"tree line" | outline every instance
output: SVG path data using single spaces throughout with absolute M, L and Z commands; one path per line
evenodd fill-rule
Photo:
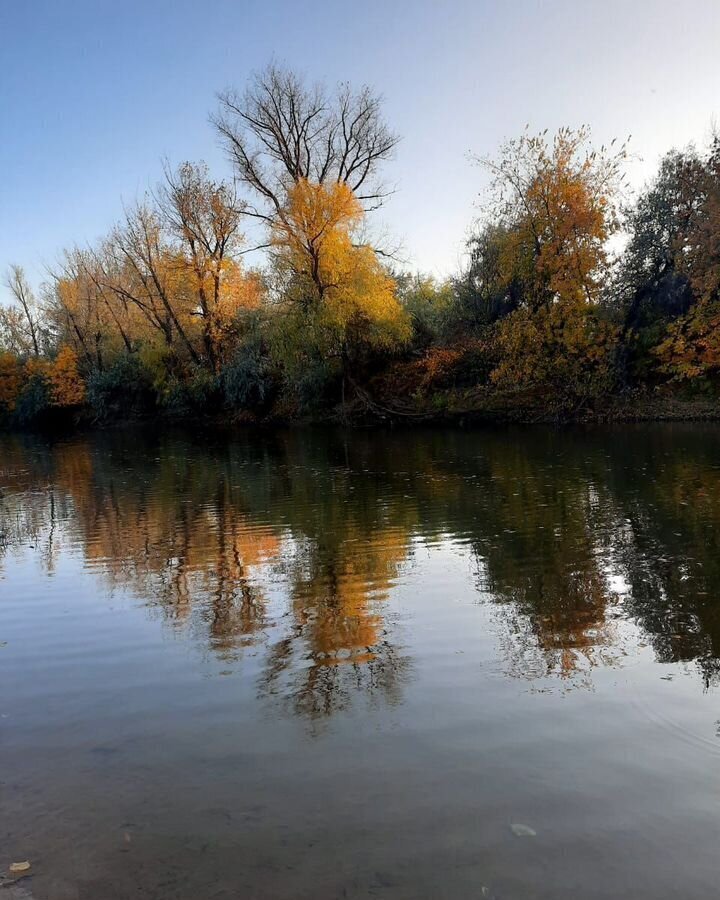
M 705 147 L 670 151 L 649 183 L 631 199 L 625 184 L 626 144 L 594 148 L 588 127 L 534 135 L 527 131 L 477 162 L 490 176 L 461 271 L 444 280 L 404 272 L 372 232 L 372 214 L 389 197 L 382 173 L 399 140 L 383 117 L 381 98 L 369 88 L 311 86 L 291 72 L 272 65 L 252 78 L 245 90 L 221 93 L 212 124 L 232 163 L 232 178 L 217 181 L 204 164 L 166 165 L 161 184 L 124 210 L 121 221 L 93 245 L 68 248 L 36 295 L 17 264 L 6 275 L 13 303 L 0 308 L 0 419 L 21 425 L 51 417 L 83 416 L 106 420 L 160 412 L 179 418 L 206 415 L 244 420 L 316 418 L 405 418 L 485 412 L 564 417 L 598 414 L 630 399 L 638 408 L 666 398 L 715 401 L 720 367 L 720 136 Z M 261 267 L 245 264 L 253 250 L 264 253 Z

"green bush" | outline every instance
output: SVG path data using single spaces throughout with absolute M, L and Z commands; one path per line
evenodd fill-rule
M 400 300 L 412 322 L 412 346 L 416 349 L 426 349 L 432 345 L 442 341 L 448 332 L 453 306 L 455 300 L 452 285 L 448 282 L 438 282 L 433 277 L 417 275 L 413 276 L 405 276 L 398 279 L 398 291 Z
M 160 396 L 159 403 L 163 411 L 171 417 L 181 419 L 210 413 L 217 410 L 221 405 L 222 394 L 219 378 L 209 371 L 198 368 L 189 377 L 184 379 L 174 375 L 168 379 Z
M 274 383 L 271 363 L 264 351 L 260 340 L 251 340 L 242 345 L 222 371 L 221 382 L 225 403 L 231 409 L 257 412 L 266 408 L 273 393 Z
M 17 399 L 12 416 L 15 423 L 24 426 L 37 423 L 50 407 L 50 391 L 47 379 L 41 374 L 37 373 L 32 375 L 23 387 Z
M 153 386 L 152 374 L 143 366 L 141 360 L 135 355 L 126 354 L 118 357 L 106 370 L 93 372 L 87 380 L 87 400 L 96 418 L 103 421 L 108 421 L 120 417 L 124 418 L 141 415 L 152 411 L 156 405 L 156 396 Z
M 288 386 L 296 395 L 301 411 L 311 413 L 337 405 L 340 400 L 342 375 L 339 360 L 314 359 L 308 361 L 307 366 L 302 370 L 294 373 L 293 383 Z

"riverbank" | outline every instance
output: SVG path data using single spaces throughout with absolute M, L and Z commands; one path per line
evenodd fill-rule
M 354 428 L 371 428 L 384 425 L 464 427 L 470 425 L 557 425 L 653 422 L 705 422 L 720 421 L 720 400 L 645 392 L 631 392 L 602 399 L 555 406 L 548 404 L 545 398 L 518 393 L 501 395 L 481 389 L 435 393 L 431 399 L 426 398 L 400 403 L 374 397 L 365 391 L 357 394 L 344 405 L 311 413 L 295 414 L 289 408 L 274 408 L 263 414 L 247 411 L 195 410 L 182 413 L 155 408 L 129 411 L 116 410 L 113 416 L 100 417 L 88 406 L 79 406 L 72 409 L 47 409 L 42 416 L 26 423 L 3 423 L 0 432 L 31 430 L 72 432 L 89 428 L 111 429 L 128 425 L 153 423 L 161 427 L 183 427 L 200 422 L 211 427 L 245 427 L 250 428 L 305 427 L 316 425 L 339 425 Z
M 441 410 L 427 410 L 424 420 L 470 423 L 552 424 L 617 423 L 679 421 L 720 421 L 720 402 L 716 399 L 653 395 L 645 393 L 629 393 L 591 402 L 581 401 L 573 406 L 549 406 L 540 398 L 531 398 L 518 394 L 511 398 L 485 394 L 444 398 L 445 408 Z M 424 415 L 418 410 L 418 416 Z

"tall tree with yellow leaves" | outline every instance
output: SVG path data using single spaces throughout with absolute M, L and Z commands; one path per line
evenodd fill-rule
M 272 65 L 255 77 L 243 95 L 231 90 L 220 95 L 220 111 L 213 119 L 240 182 L 248 188 L 247 216 L 267 226 L 262 245 L 270 248 L 282 315 L 274 336 L 285 370 L 305 371 L 308 359 L 331 361 L 346 375 L 352 358 L 364 349 L 394 346 L 410 332 L 407 319 L 395 297 L 394 283 L 381 266 L 376 251 L 358 237 L 366 212 L 382 204 L 388 193 L 379 176 L 382 163 L 390 158 L 399 138 L 383 122 L 381 98 L 366 86 L 356 92 L 344 83 L 333 93 L 318 85 L 310 87 L 293 73 Z
M 560 404 L 579 393 L 596 392 L 607 384 L 614 333 L 612 327 L 599 318 L 597 306 L 603 281 L 608 275 L 607 240 L 618 226 L 617 199 L 626 151 L 624 146 L 615 152 L 591 149 L 588 129 L 561 129 L 550 143 L 544 135 L 523 137 L 506 143 L 497 159 L 480 161 L 494 175 L 487 212 L 495 223 L 495 280 L 509 295 L 498 304 L 513 311 L 498 323 L 496 331 L 500 362 L 492 375 L 493 382 L 502 387 L 554 387 Z
M 509 284 L 514 274 L 523 286 L 521 304 L 535 310 L 558 301 L 596 301 L 607 264 L 607 240 L 618 227 L 618 191 L 623 179 L 622 166 L 627 154 L 625 145 L 616 151 L 592 149 L 589 128 L 561 128 L 550 143 L 544 134 L 534 136 L 526 134 L 503 145 L 497 158 L 482 158 L 477 161 L 492 174 L 490 196 L 484 212 L 502 232 L 503 242 L 499 266 Z
M 283 362 L 290 367 L 295 363 L 301 365 L 313 354 L 338 361 L 344 375 L 349 373 L 349 367 L 363 351 L 393 348 L 408 339 L 410 334 L 409 318 L 397 300 L 394 281 L 385 271 L 371 247 L 353 242 L 364 217 L 362 205 L 348 185 L 338 181 L 326 186 L 303 179 L 292 186 L 272 232 L 274 267 L 279 279 L 281 302 L 285 315 L 280 334 Z

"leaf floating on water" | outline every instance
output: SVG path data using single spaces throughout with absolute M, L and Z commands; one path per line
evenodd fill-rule
M 29 861 L 22 861 L 13 863 L 9 867 L 10 873 L 14 874 L 18 874 L 26 872 L 32 867 Z
M 538 833 L 532 828 L 524 824 L 514 823 L 510 825 L 511 832 L 517 837 L 535 837 Z

